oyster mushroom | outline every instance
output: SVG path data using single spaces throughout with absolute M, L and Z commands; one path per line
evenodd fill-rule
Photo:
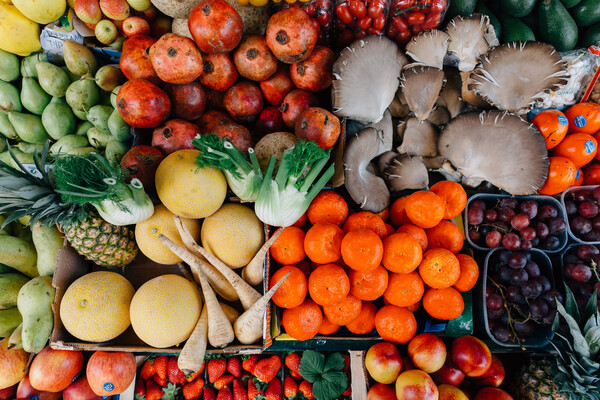
M 445 81 L 443 70 L 432 67 L 417 66 L 406 69 L 402 76 L 401 85 L 404 97 L 410 109 L 420 121 L 426 120 L 433 108 L 443 86 Z
M 382 211 L 389 206 L 390 200 L 390 193 L 383 179 L 369 170 L 370 163 L 377 155 L 381 140 L 380 136 L 375 128 L 366 128 L 359 132 L 357 136 L 349 140 L 343 156 L 345 183 L 346 189 L 353 200 L 359 205 L 362 210 L 378 213 Z
M 401 154 L 392 159 L 389 166 L 385 169 L 384 176 L 389 188 L 393 192 L 409 189 L 424 189 L 429 183 L 428 171 L 421 157 L 406 155 L 408 154 Z
M 500 45 L 488 16 L 476 13 L 466 18 L 458 16 L 449 22 L 446 31 L 449 36 L 448 53 L 451 62 L 457 66 L 460 71 L 469 71 L 474 69 L 479 61 L 479 57 L 487 52 L 491 47 Z
M 394 132 L 391 113 L 389 109 L 386 109 L 384 113 L 383 117 L 379 122 L 368 125 L 368 126 L 376 129 L 381 138 L 381 140 L 377 155 L 379 155 L 391 150 L 392 150 L 393 146 L 393 136 Z
M 461 99 L 461 78 L 459 72 L 453 68 L 446 68 L 444 71 L 446 82 L 440 93 L 439 97 L 435 103 L 446 108 L 450 114 L 450 118 L 454 118 L 465 110 L 466 106 L 465 102 Z
M 442 31 L 435 29 L 434 30 L 421 32 L 410 41 L 406 46 L 406 54 L 412 58 L 416 64 L 424 65 L 442 69 L 443 67 L 444 58 L 447 52 L 450 35 Z
M 477 68 L 474 71 L 466 71 L 460 72 L 460 76 L 462 81 L 461 88 L 461 97 L 465 102 L 473 107 L 481 109 L 489 109 L 493 107 L 481 96 L 476 93 L 472 88 L 473 79 L 471 77 L 473 74 L 478 72 Z
M 419 122 L 415 117 L 407 119 L 402 144 L 398 148 L 398 153 L 426 157 L 433 157 L 438 155 L 438 150 L 437 146 L 438 140 L 438 129 L 428 121 Z
M 568 75 L 565 63 L 552 45 L 538 42 L 511 42 L 495 48 L 486 54 L 477 70 L 471 74 L 472 84 L 468 86 L 489 103 L 502 110 L 522 114 L 528 112 L 536 101 L 544 94 L 555 90 L 567 82 Z
M 378 122 L 383 116 L 384 112 L 393 100 L 401 74 L 402 67 L 407 63 L 407 59 L 394 42 L 383 36 L 369 36 L 363 39 L 356 40 L 350 46 L 343 49 L 333 66 L 334 81 L 332 83 L 332 102 L 334 113 L 340 117 L 349 117 L 365 123 Z
M 388 151 L 379 156 L 378 160 L 377 161 L 377 165 L 380 173 L 382 176 L 384 172 L 394 158 L 398 155 L 396 152 L 392 151 Z
M 427 120 L 428 121 L 434 125 L 439 127 L 440 126 L 447 124 L 450 120 L 450 116 L 448 111 L 443 107 L 436 107 L 430 114 Z
M 544 183 L 547 176 L 549 165 L 545 140 L 536 128 L 516 115 L 494 110 L 485 112 L 461 114 L 450 122 L 440 134 L 438 144 L 439 154 L 448 161 L 442 167 L 444 174 L 449 177 L 460 178 L 464 184 L 474 187 L 486 181 L 513 195 L 525 195 L 535 193 Z

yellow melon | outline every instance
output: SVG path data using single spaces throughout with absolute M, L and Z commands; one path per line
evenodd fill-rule
M 135 291 L 130 282 L 118 273 L 105 271 L 91 272 L 76 280 L 67 288 L 60 305 L 60 316 L 66 330 L 78 339 L 93 342 L 103 342 L 114 339 L 127 329 L 130 325 L 129 306 Z
M 223 205 L 217 212 L 204 220 L 201 231 L 201 239 L 203 247 L 216 256 L 231 268 L 235 269 L 246 266 L 264 243 L 264 230 L 263 225 L 252 209 L 245 206 L 231 203 Z
M 182 247 L 184 246 L 173 219 L 175 215 L 163 205 L 155 206 L 153 216 L 135 225 L 135 235 L 136 241 L 141 252 L 147 257 L 153 261 L 160 264 L 175 264 L 182 261 L 182 259 L 170 251 L 157 237 L 161 233 Z M 187 227 L 194 239 L 198 240 L 200 233 L 200 220 L 182 218 L 183 222 Z
M 155 175 L 155 183 L 158 196 L 161 201 L 171 212 L 182 217 L 195 219 L 204 218 L 212 214 L 219 209 L 225 200 L 227 189 L 227 183 L 224 175 L 220 170 L 209 167 L 199 168 L 196 163 L 196 159 L 199 154 L 198 150 L 187 149 L 174 152 L 167 156 L 160 164 Z
M 191 334 L 199 318 L 202 305 L 200 295 L 194 284 L 179 275 L 168 274 L 152 279 L 141 286 L 135 294 L 131 302 L 130 311 L 131 324 L 138 337 L 150 346 L 157 348 L 165 348 L 174 346 L 187 340 Z

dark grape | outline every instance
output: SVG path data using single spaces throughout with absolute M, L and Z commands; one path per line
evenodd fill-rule
M 557 313 L 557 310 L 555 309 L 550 309 L 548 313 L 543 319 L 543 323 L 549 325 L 550 325 L 553 323 Z
M 535 298 L 539 296 L 543 291 L 543 287 L 541 283 L 536 280 L 532 280 L 525 282 L 521 287 L 521 291 L 524 297 L 529 298 Z M 536 278 L 537 279 L 541 277 Z
M 558 211 L 555 206 L 549 205 L 542 205 L 538 213 L 538 218 L 543 221 L 547 220 L 551 218 L 554 218 L 558 216 Z
M 504 307 L 504 303 L 502 298 L 499 294 L 493 293 L 487 297 L 486 301 L 486 305 L 489 311 L 490 310 L 497 310 Z
M 521 242 L 521 244 L 520 249 L 524 251 L 528 251 L 532 249 L 533 248 L 533 244 L 532 241 L 523 239 Z
M 502 243 L 506 249 L 511 250 L 516 250 L 520 249 L 521 241 L 517 234 L 511 232 L 511 233 L 506 234 L 502 240 Z
M 527 272 L 523 269 L 517 269 L 512 271 L 511 282 L 512 283 L 516 286 L 521 286 L 527 281 L 529 277 Z
M 532 253 L 530 252 L 526 252 L 523 254 L 525 254 L 527 261 L 531 261 L 532 259 Z
M 512 253 L 511 251 L 503 250 L 504 251 L 500 251 L 499 254 L 500 262 L 503 264 L 508 264 L 510 256 Z
M 508 286 L 506 290 L 506 298 L 509 302 L 514 303 L 520 303 L 524 301 L 524 298 L 519 287 L 513 286 Z
M 551 289 L 542 294 L 541 298 L 548 304 L 551 309 L 555 309 L 556 307 L 556 300 L 557 300 L 562 303 L 563 301 L 563 297 L 561 293 L 557 290 L 555 289 Z
M 503 326 L 500 326 L 493 329 L 490 329 L 491 334 L 495 337 L 494 338 L 500 342 L 505 343 L 509 341 L 510 337 L 509 332 L 507 328 Z
M 580 262 L 584 260 L 582 260 L 575 254 L 566 254 L 563 259 L 563 263 L 568 264 L 566 263 L 571 263 L 575 264 Z
M 520 231 L 521 237 L 526 240 L 530 240 L 530 241 L 536 238 L 537 234 L 536 229 L 530 226 L 530 227 L 525 228 Z
M 577 216 L 570 221 L 570 227 L 573 232 L 574 233 L 579 236 L 579 235 L 583 235 L 591 231 L 592 229 L 592 225 L 591 221 L 580 216 Z
M 470 201 L 469 208 L 479 208 L 483 210 L 485 210 L 487 206 L 486 207 L 486 203 L 482 200 L 480 199 L 476 199 L 471 202 Z
M 489 310 L 488 308 L 487 312 L 488 318 L 493 319 L 499 319 L 506 315 L 506 310 L 503 306 L 502 308 L 495 310 Z
M 472 208 L 472 207 L 468 210 L 467 215 L 467 220 L 469 224 L 473 225 L 477 225 L 482 223 L 484 218 L 484 210 L 480 208 Z
M 534 319 L 541 319 L 545 317 L 548 313 L 549 311 L 549 307 L 547 303 L 543 300 L 541 299 L 536 299 L 530 303 L 530 310 L 531 314 Z
M 592 191 L 587 189 L 581 189 L 583 190 L 579 190 L 571 192 L 573 195 L 574 200 L 578 203 L 591 200 L 593 196 L 592 195 Z
M 530 337 L 534 332 L 535 328 L 535 324 L 531 321 L 526 321 L 528 322 L 522 323 L 518 322 L 514 323 L 514 327 L 515 331 L 518 336 L 523 338 Z
M 533 278 L 539 276 L 540 274 L 540 269 L 537 263 L 533 262 L 534 261 L 530 261 L 528 262 L 527 262 L 524 268 L 527 272 L 529 276 L 529 277 Z
M 500 200 L 499 206 L 502 207 L 506 207 L 511 209 L 515 209 L 517 207 L 518 203 L 517 199 L 513 198 L 504 198 Z
M 539 246 L 540 240 L 540 239 L 536 237 L 536 238 L 531 241 L 532 242 L 532 246 L 535 247 Z
M 548 220 L 547 223 L 550 235 L 551 234 L 560 234 L 566 231 L 567 225 L 564 219 L 558 217 Z
M 598 230 L 600 230 L 600 216 L 596 216 L 596 217 L 592 219 L 592 223 L 593 229 Z
M 541 239 L 545 239 L 549 234 L 549 229 L 548 227 L 545 223 L 541 222 L 535 222 L 533 226 L 536 230 L 536 236 Z
M 587 245 L 582 245 L 577 248 L 577 256 L 583 260 L 590 260 L 594 254 L 595 255 L 600 254 L 600 250 L 595 246 L 585 244 Z
M 519 230 L 519 231 L 528 227 L 530 222 L 530 221 L 529 217 L 525 214 L 516 214 L 511 220 L 511 225 L 514 229 Z
M 473 243 L 478 243 L 481 241 L 482 237 L 481 233 L 477 230 L 473 229 L 470 229 L 468 234 L 470 239 Z
M 508 283 L 511 281 L 513 269 L 505 265 L 504 265 L 499 268 L 498 272 L 498 276 L 500 280 L 504 283 Z
M 498 217 L 499 220 L 508 224 L 511 220 L 516 214 L 514 210 L 514 209 L 503 207 L 501 207 L 497 209 Z
M 542 288 L 542 292 L 545 292 L 551 289 L 551 284 L 550 280 L 545 276 L 541 275 L 532 279 L 539 283 L 541 283 L 540 284 Z
M 570 270 L 570 278 L 578 282 L 586 282 L 590 280 L 592 276 L 592 272 L 590 268 L 586 265 L 582 264 L 576 264 Z
M 486 293 L 485 291 L 486 299 L 490 295 L 497 292 L 496 291 L 495 288 L 490 286 L 486 286 Z
M 531 219 L 535 218 L 538 213 L 538 205 L 536 201 L 532 200 L 524 200 L 519 206 L 519 210 L 520 212 L 525 214 Z
M 600 201 L 600 186 L 599 186 L 592 190 L 592 196 L 596 201 Z
M 496 222 L 498 219 L 498 215 L 497 211 L 493 209 L 490 209 L 485 211 L 484 220 L 487 222 Z
M 567 214 L 567 215 L 571 215 L 576 214 L 578 209 L 577 204 L 573 201 L 565 201 L 565 206 Z
M 568 264 L 564 264 L 563 270 L 565 277 L 570 278 L 572 273 L 573 268 L 575 267 L 576 263 L 566 263 Z
M 590 242 L 595 242 L 600 241 L 600 231 L 598 230 L 591 230 L 591 231 L 583 235 L 583 240 Z
M 499 247 L 501 243 L 502 239 L 502 235 L 500 232 L 496 231 L 489 231 L 485 237 L 485 242 L 488 247 L 493 248 Z
M 479 228 L 479 230 L 482 236 L 485 237 L 489 232 L 493 231 L 492 227 L 489 225 L 481 225 Z
M 493 229 L 503 234 L 507 233 L 509 231 L 509 227 L 504 222 L 498 221 L 492 224 Z
M 521 252 L 514 252 L 509 256 L 508 260 L 508 264 L 511 268 L 515 269 L 519 269 L 524 267 L 526 265 L 527 261 L 525 253 Z
M 591 202 L 587 201 L 580 203 L 578 207 L 578 212 L 580 216 L 590 219 L 596 217 L 598 214 L 598 206 L 595 204 Z
M 544 239 L 542 243 L 542 248 L 548 250 L 555 250 L 559 248 L 560 246 L 560 241 L 556 236 L 552 235 L 551 235 Z

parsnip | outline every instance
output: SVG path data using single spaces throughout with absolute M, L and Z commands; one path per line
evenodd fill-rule
M 252 285 L 257 285 L 262 283 L 264 274 L 264 261 L 268 251 L 271 246 L 283 232 L 283 228 L 281 228 L 275 232 L 271 238 L 267 240 L 255 255 L 248 265 L 243 269 L 242 274 L 242 278 L 247 282 Z
M 225 347 L 235 339 L 235 336 L 233 328 L 227 317 L 219 305 L 218 301 L 214 292 L 210 286 L 202 272 L 200 270 L 199 277 L 205 300 L 205 305 L 207 309 L 208 319 L 208 332 L 207 334 L 209 343 L 214 347 L 219 348 Z
M 219 303 L 219 304 L 230 322 L 232 324 L 235 322 L 240 315 L 240 312 L 236 309 L 224 303 L 220 302 Z
M 203 364 L 207 346 L 208 334 L 208 313 L 206 304 L 205 303 L 200 317 L 191 335 L 187 340 L 178 358 L 178 368 L 188 375 L 199 371 Z

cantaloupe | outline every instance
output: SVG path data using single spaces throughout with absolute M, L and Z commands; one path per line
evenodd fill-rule
M 246 266 L 264 243 L 264 230 L 262 222 L 258 219 L 253 210 L 240 204 L 231 203 L 224 205 L 215 213 L 204 220 L 201 230 L 201 238 L 202 246 L 230 267 L 234 269 Z
M 87 274 L 73 282 L 67 289 L 60 304 L 60 316 L 66 330 L 78 339 L 93 342 L 104 342 L 116 338 L 130 326 L 129 306 L 135 291 L 130 282 L 118 273 L 105 271 L 99 271 Z
M 150 346 L 157 348 L 165 348 L 174 346 L 185 341 L 191 334 L 200 316 L 202 307 L 200 295 L 194 284 L 179 275 L 167 274 L 150 280 L 141 286 L 135 294 L 131 302 L 130 311 L 131 324 L 138 337 Z

